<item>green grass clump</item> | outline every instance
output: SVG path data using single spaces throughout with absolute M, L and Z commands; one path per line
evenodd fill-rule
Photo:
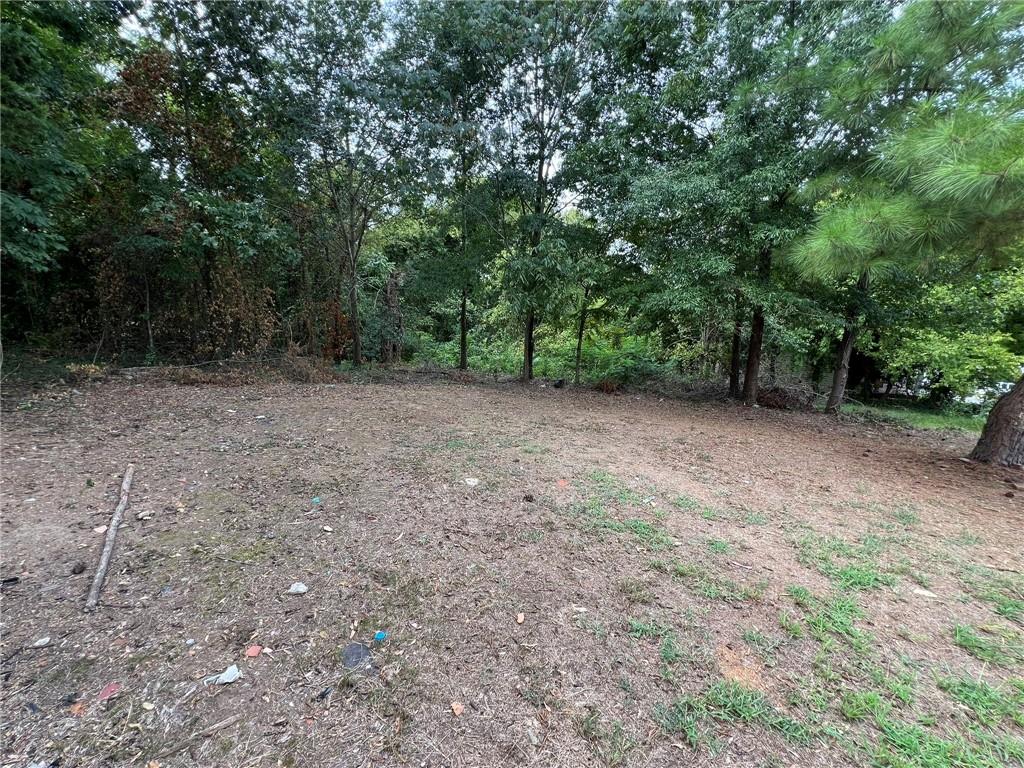
M 671 628 L 667 627 L 652 619 L 645 621 L 631 618 L 627 620 L 627 631 L 630 636 L 637 639 L 644 638 L 660 638 L 666 636 L 671 632 Z
M 723 540 L 713 538 L 708 540 L 707 547 L 709 551 L 715 554 L 727 554 L 731 552 L 732 548 L 730 544 Z
M 630 519 L 625 522 L 625 527 L 643 544 L 650 549 L 655 550 L 663 550 L 672 547 L 672 539 L 661 529 L 647 522 L 637 519 Z
M 813 733 L 808 726 L 779 712 L 762 693 L 747 688 L 737 683 L 728 681 L 717 681 L 699 696 L 681 696 L 670 705 L 655 707 L 654 719 L 665 732 L 682 735 L 691 747 L 697 747 L 706 740 L 700 726 L 705 719 L 726 723 L 735 722 L 757 725 L 778 733 L 791 742 L 803 745 L 809 744 Z
M 875 536 L 867 536 L 855 545 L 831 536 L 817 536 L 809 533 L 797 541 L 798 561 L 806 566 L 815 568 L 834 582 L 841 589 L 848 591 L 876 589 L 895 584 L 895 577 L 882 569 L 879 560 L 883 547 L 883 541 Z
M 872 765 L 882 768 L 1004 768 L 1009 764 L 1006 759 L 1009 753 L 1021 747 L 1008 740 L 976 738 L 973 743 L 958 733 L 945 738 L 931 733 L 919 725 L 883 718 L 877 723 L 882 735 L 872 751 L 871 758 Z
M 802 638 L 804 633 L 801 625 L 799 619 L 786 612 L 780 612 L 779 617 L 779 621 L 780 627 L 788 633 L 792 638 Z
M 669 633 L 665 635 L 659 648 L 659 655 L 662 661 L 666 664 L 675 664 L 684 659 L 683 650 L 678 641 L 674 633 Z
M 1017 662 L 1024 662 L 1024 636 L 1007 628 L 997 627 L 980 628 L 982 633 L 973 627 L 965 625 L 957 625 L 954 629 L 953 642 L 980 660 L 999 665 L 1008 666 Z
M 870 645 L 871 636 L 856 627 L 855 622 L 865 617 L 854 596 L 842 593 L 833 595 L 826 599 L 819 599 L 806 588 L 798 586 L 789 586 L 786 592 L 804 612 L 804 617 L 811 635 L 821 643 L 829 645 L 831 636 L 836 636 L 847 641 L 859 653 L 865 653 Z
M 878 721 L 882 720 L 891 710 L 891 704 L 878 693 L 873 691 L 862 692 L 858 691 L 844 695 L 840 704 L 840 711 L 847 720 L 860 720 L 870 717 Z
M 1024 680 L 1012 680 L 1006 686 L 995 687 L 979 679 L 974 679 L 963 676 L 957 677 L 949 676 L 938 679 L 938 687 L 971 711 L 976 719 L 983 725 L 992 726 L 998 725 L 1004 718 L 1010 718 L 1019 726 L 1024 727 Z
M 678 508 L 684 511 L 691 512 L 698 512 L 704 519 L 713 520 L 718 519 L 718 513 L 712 507 L 708 506 L 693 498 L 685 495 L 680 495 L 673 500 L 673 504 Z

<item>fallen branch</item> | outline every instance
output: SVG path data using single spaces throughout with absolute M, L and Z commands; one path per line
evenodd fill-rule
M 202 730 L 164 750 L 154 756 L 153 760 L 159 760 L 177 753 L 188 747 L 192 742 L 198 739 L 207 737 L 220 730 L 233 724 L 242 718 L 242 714 L 235 714 Z
M 86 611 L 94 610 L 98 603 L 99 595 L 104 583 L 113 551 L 115 539 L 128 503 L 130 490 L 134 472 L 134 465 L 129 463 L 122 482 L 119 501 L 113 513 L 110 524 L 107 530 L 104 545 L 97 570 L 85 606 Z

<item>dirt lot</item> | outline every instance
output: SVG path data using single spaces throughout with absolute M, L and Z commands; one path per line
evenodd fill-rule
M 76 390 L 7 393 L 3 417 L 2 766 L 333 766 L 1024 765 L 1024 491 L 1010 497 L 1024 475 L 961 462 L 970 441 L 865 424 L 830 425 L 818 416 L 509 384 L 468 384 L 410 376 L 404 382 L 194 386 L 116 379 Z M 136 466 L 131 500 L 98 612 L 82 611 L 125 466 Z M 373 668 L 347 671 L 342 653 L 354 641 L 369 645 Z M 242 677 L 229 685 L 203 683 L 234 663 Z M 294 581 L 309 586 L 304 595 L 286 594 Z

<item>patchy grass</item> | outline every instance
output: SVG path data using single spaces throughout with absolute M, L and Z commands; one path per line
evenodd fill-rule
M 853 721 L 860 720 L 870 717 L 879 723 L 888 714 L 892 707 L 890 703 L 876 691 L 854 691 L 843 696 L 840 705 L 840 713 L 847 719 Z
M 885 543 L 876 536 L 866 536 L 856 544 L 851 544 L 837 537 L 825 535 L 806 534 L 795 542 L 798 553 L 798 560 L 801 564 L 815 568 L 830 579 L 841 589 L 847 591 L 876 589 L 894 585 L 896 580 L 893 574 L 884 570 L 880 562 L 880 557 Z
M 672 561 L 668 564 L 659 562 L 652 563 L 652 567 L 670 573 L 673 579 L 680 581 L 690 589 L 706 598 L 731 602 L 755 601 L 761 599 L 767 586 L 767 582 L 761 581 L 751 584 L 739 584 L 727 578 L 717 575 L 708 567 L 700 564 Z
M 859 416 L 871 420 L 886 422 L 923 430 L 947 430 L 980 433 L 986 420 L 984 415 L 974 416 L 942 412 L 919 407 L 908 407 L 893 405 L 869 405 L 849 404 L 843 406 L 843 412 Z
M 980 723 L 987 726 L 996 726 L 1005 719 L 1009 718 L 1019 726 L 1024 727 L 1024 680 L 1015 679 L 1002 686 L 993 686 L 983 680 L 960 676 L 949 676 L 938 679 L 938 687 L 969 710 Z
M 715 520 L 719 518 L 718 512 L 713 508 L 689 496 L 683 495 L 679 495 L 673 501 L 674 506 L 683 511 L 697 513 L 703 518 L 709 520 Z
M 705 722 L 755 724 L 778 733 L 792 743 L 805 745 L 810 743 L 813 733 L 809 726 L 779 712 L 763 694 L 731 681 L 719 681 L 714 683 L 700 696 L 681 696 L 668 705 L 660 705 L 654 709 L 654 719 L 666 733 L 682 735 L 690 746 L 696 748 L 712 740 L 703 727 Z
M 1024 578 L 1014 574 L 1002 573 L 982 566 L 966 565 L 959 572 L 960 581 L 973 596 L 990 604 L 997 614 L 1015 623 L 1024 623 Z
M 724 540 L 712 538 L 707 541 L 707 547 L 708 551 L 714 554 L 728 554 L 732 552 L 732 546 Z
M 615 720 L 608 726 L 602 725 L 599 711 L 592 705 L 574 719 L 577 733 L 589 744 L 592 752 L 604 765 L 614 768 L 623 764 L 629 753 L 636 747 L 636 740 L 629 736 L 621 722 Z
M 755 651 L 766 667 L 774 667 L 777 663 L 776 653 L 781 646 L 783 641 L 781 639 L 768 636 L 757 629 L 748 629 L 743 632 L 742 637 L 745 642 Z
M 631 603 L 646 605 L 653 602 L 654 597 L 646 583 L 639 579 L 631 578 L 627 578 L 620 581 L 618 585 L 619 590 L 626 598 Z
M 1015 752 L 1019 761 L 1024 749 L 1018 741 L 1006 739 L 995 739 L 976 733 L 973 741 L 960 734 L 936 735 L 920 725 L 883 717 L 876 722 L 882 736 L 869 751 L 870 759 L 873 765 L 888 768 L 1003 768 L 1009 764 L 1009 759 Z
M 671 628 L 663 625 L 653 619 L 646 620 L 630 619 L 627 620 L 627 631 L 629 636 L 637 639 L 646 638 L 660 638 L 666 636 L 671 632 Z
M 974 627 L 966 625 L 957 625 L 953 632 L 953 640 L 955 644 L 977 658 L 998 665 L 1007 666 L 1024 661 L 1024 635 L 1006 627 L 996 626 Z

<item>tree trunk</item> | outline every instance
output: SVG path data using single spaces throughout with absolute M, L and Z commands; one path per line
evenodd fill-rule
M 855 333 L 853 326 L 848 323 L 842 335 L 836 369 L 834 373 L 832 385 L 825 410 L 826 414 L 838 415 L 844 398 L 846 384 L 849 373 L 849 365 L 852 352 Z
M 845 395 L 845 390 L 849 374 L 849 366 L 857 330 L 856 326 L 859 307 L 865 298 L 868 287 L 868 272 L 863 272 L 859 279 L 846 316 L 843 334 L 840 345 L 836 369 L 834 373 L 832 386 L 825 410 L 827 414 L 838 415 Z
M 461 296 L 460 321 L 460 343 L 459 362 L 458 366 L 460 370 L 467 370 L 468 366 L 468 347 L 467 342 L 468 330 L 467 307 L 467 288 L 463 286 Z
M 529 382 L 533 377 L 534 340 L 535 318 L 534 310 L 532 308 L 528 313 L 525 326 L 524 343 L 524 354 L 522 376 L 522 382 Z
M 1001 396 L 990 412 L 981 436 L 970 456 L 973 460 L 1005 465 L 1024 465 L 1024 375 L 1010 391 Z
M 758 392 L 758 380 L 763 339 L 764 321 L 763 307 L 759 306 L 754 309 L 752 320 L 746 368 L 744 377 L 743 398 L 745 404 L 749 406 L 756 404 Z
M 348 323 L 352 341 L 352 365 L 357 366 L 361 365 L 362 357 L 361 337 L 358 310 L 357 275 L 354 260 L 351 261 L 350 268 L 348 291 L 349 316 Z
M 737 308 L 736 317 L 734 323 L 732 337 L 730 361 L 729 386 L 729 394 L 731 398 L 739 399 L 741 395 L 740 377 L 741 359 L 742 327 L 742 322 Z
M 577 339 L 575 354 L 575 362 L 574 383 L 578 386 L 580 383 L 582 342 L 583 342 L 590 290 L 589 286 L 585 288 L 582 302 L 578 326 Z
M 750 407 L 756 404 L 759 387 L 759 373 L 763 339 L 764 325 L 764 305 L 759 301 L 753 312 L 746 368 L 744 378 L 743 395 L 744 403 Z M 765 248 L 759 254 L 757 264 L 757 277 L 762 289 L 767 289 L 771 271 L 771 249 Z

